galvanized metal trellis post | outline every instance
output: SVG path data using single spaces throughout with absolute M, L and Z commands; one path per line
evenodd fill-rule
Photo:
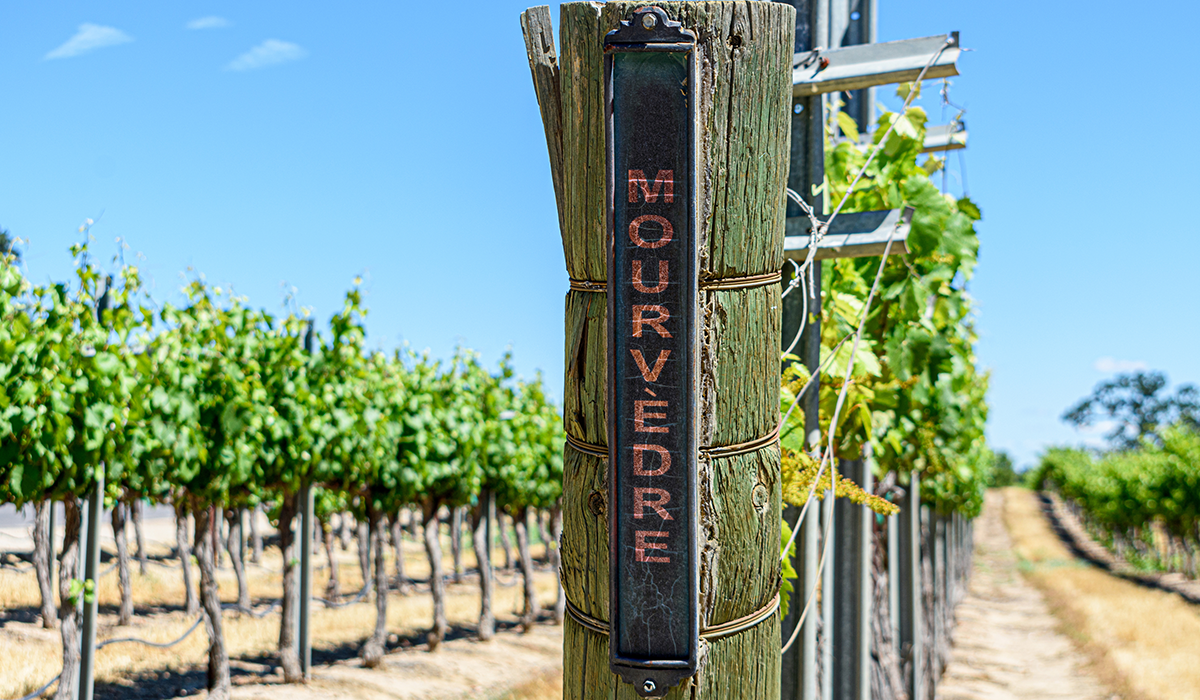
M 836 698 L 848 700 L 870 700 L 871 621 L 873 592 L 872 562 L 874 513 L 865 507 L 846 504 L 837 513 L 834 523 L 834 548 L 840 555 L 834 567 L 838 584 L 832 591 L 834 623 L 828 634 L 833 648 L 834 658 L 830 674 Z M 830 0 L 830 48 L 873 43 L 874 0 Z M 845 111 L 858 125 L 860 131 L 865 133 L 872 123 L 873 87 L 847 92 L 846 103 L 830 105 L 833 111 Z M 845 474 L 869 493 L 873 492 L 873 464 L 868 443 L 860 459 L 840 463 Z
M 859 700 L 871 700 L 872 621 L 874 592 L 873 561 L 875 513 L 864 505 L 850 510 L 857 516 L 855 524 L 858 531 L 858 549 L 854 555 L 855 563 L 855 593 L 857 597 L 857 613 L 854 640 L 854 664 L 852 669 L 856 693 L 853 697 Z M 860 485 L 868 493 L 873 493 L 875 464 L 872 455 L 872 449 L 869 443 L 862 446 L 862 469 Z
M 300 535 L 298 544 L 300 549 L 300 581 L 297 640 L 299 661 L 302 674 L 307 681 L 311 675 L 311 623 L 310 619 L 312 596 L 312 560 L 314 493 L 310 480 L 306 478 L 302 483 L 298 497 L 300 509 Z M 310 355 L 314 353 L 314 324 L 310 319 L 304 341 L 304 349 Z
M 814 191 L 824 180 L 824 145 L 822 95 L 792 97 L 788 187 L 799 194 L 815 212 L 824 210 L 824 191 Z M 821 312 L 821 265 L 815 262 L 812 269 L 812 287 L 798 286 L 782 301 L 782 349 L 790 349 L 797 333 L 803 325 L 804 331 L 795 350 L 810 373 L 819 375 Z M 817 700 L 817 612 L 814 608 L 807 617 L 796 641 L 781 660 L 781 697 L 787 700 Z M 782 638 L 790 638 L 800 619 L 805 603 L 817 588 L 819 517 L 816 507 L 801 525 L 792 559 L 798 578 L 788 612 L 781 625 Z M 821 44 L 828 31 L 825 0 L 786 0 L 796 10 L 794 51 L 798 53 L 809 51 Z M 804 418 L 805 442 L 815 453 L 820 449 L 819 402 L 819 377 L 800 401 Z M 784 512 L 784 519 L 794 525 L 802 508 L 791 505 Z M 799 206 L 788 201 L 787 217 L 805 216 Z M 792 266 L 786 265 L 783 273 L 791 284 Z
M 94 685 L 94 665 L 96 646 L 96 629 L 99 561 L 100 549 L 99 545 L 101 524 L 104 505 L 105 475 L 106 466 L 102 461 L 95 469 L 93 489 L 89 497 L 87 516 L 87 537 L 84 558 L 85 566 L 84 581 L 91 584 L 90 596 L 86 588 L 80 592 L 83 602 L 79 686 L 73 693 L 78 700 L 92 700 Z M 97 321 L 102 325 L 104 320 L 103 315 L 109 305 L 109 289 L 112 283 L 112 277 L 105 279 L 105 291 L 97 302 L 96 311 Z M 53 552 L 53 540 L 51 540 L 51 552 Z
M 87 532 L 84 581 L 93 583 L 90 594 L 85 590 L 80 593 L 83 600 L 83 610 L 81 634 L 81 651 L 79 684 L 76 696 L 79 700 L 93 700 L 94 668 L 96 645 L 97 594 L 100 546 L 99 542 L 104 500 L 105 467 L 101 463 L 96 469 L 94 486 L 88 500 L 87 523 Z
M 832 593 L 835 589 L 835 570 L 839 555 L 836 546 L 836 532 L 835 501 L 832 491 L 825 491 L 821 521 L 822 533 L 822 556 L 826 557 L 825 565 L 821 576 L 821 630 L 820 651 L 821 655 L 820 692 L 821 700 L 834 700 L 834 684 L 833 679 L 834 657 L 835 599 Z
M 925 696 L 922 670 L 925 662 L 924 641 L 922 631 L 923 625 L 920 544 L 921 537 L 920 474 L 914 469 L 910 474 L 910 483 L 900 503 L 899 544 L 900 611 L 899 630 L 900 649 L 903 656 L 907 658 L 910 670 L 907 679 L 910 700 L 923 700 Z
M 52 499 L 48 500 L 49 520 L 48 536 L 49 544 L 48 565 L 52 591 L 55 586 L 55 577 L 57 562 L 55 538 L 56 540 L 56 533 L 55 510 L 56 501 Z
M 310 483 L 306 481 L 301 488 L 298 497 L 301 508 L 299 545 L 301 550 L 299 603 L 298 610 L 298 654 L 302 674 L 307 680 L 311 674 L 311 623 L 310 619 L 312 594 L 312 556 L 314 491 Z
M 494 538 L 495 537 L 493 527 L 496 520 L 496 515 L 495 494 L 489 489 L 486 494 L 486 519 L 485 530 L 486 534 L 487 550 L 484 554 L 489 570 L 492 570 L 492 550 L 495 545 Z
M 871 87 L 910 80 L 957 75 L 956 62 L 959 51 L 957 34 L 875 44 L 876 0 L 812 0 L 829 8 L 827 46 L 795 55 L 793 67 L 793 94 L 798 97 L 853 90 L 846 107 L 864 134 L 874 122 Z M 821 697 L 826 700 L 836 697 L 869 698 L 871 647 L 870 604 L 874 594 L 871 566 L 872 515 L 862 507 L 846 506 L 851 512 L 832 519 L 833 500 L 828 498 L 824 536 L 833 538 L 821 587 L 832 594 L 822 596 L 822 631 Z M 907 253 L 906 240 L 912 209 L 840 215 L 817 250 L 817 258 L 879 256 L 890 243 L 892 253 Z M 784 254 L 797 259 L 803 257 L 815 234 L 809 221 L 799 217 L 789 220 Z M 855 463 L 844 465 L 855 472 L 858 481 L 870 490 L 871 472 Z M 834 569 L 840 570 L 839 585 L 834 587 Z
M 849 46 L 871 44 L 877 42 L 877 32 L 878 0 L 834 0 L 845 6 L 842 16 L 846 25 L 839 46 Z M 876 120 L 874 105 L 874 86 L 848 91 L 843 109 L 856 123 L 861 133 L 865 134 L 874 127 Z
M 888 619 L 893 640 L 899 645 L 900 635 L 900 532 L 900 513 L 885 517 L 885 523 L 887 580 L 888 588 Z
M 836 510 L 834 544 L 840 555 L 835 562 L 837 586 L 832 591 L 834 622 L 831 638 L 834 652 L 832 671 L 835 698 L 849 700 L 870 700 L 870 667 L 872 588 L 871 565 L 873 511 L 865 507 L 848 504 Z M 863 446 L 863 458 L 842 461 L 840 468 L 845 476 L 859 484 L 868 492 L 873 491 L 873 474 L 869 443 Z
M 937 665 L 934 670 L 935 683 L 945 666 L 948 643 L 948 631 L 946 625 L 947 576 L 946 543 L 946 520 L 936 507 L 930 511 L 931 528 L 934 536 L 933 551 L 934 572 L 933 576 L 936 606 L 935 611 L 937 616 L 935 640 Z

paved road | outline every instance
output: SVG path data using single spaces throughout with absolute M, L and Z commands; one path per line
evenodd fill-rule
M 1004 494 L 994 490 L 988 493 L 983 513 L 976 526 L 976 560 L 969 593 L 959 608 L 952 660 L 938 689 L 939 700 L 1107 700 L 1114 696 L 1085 671 L 1085 660 L 1068 639 L 1056 631 L 1056 624 L 1041 594 L 1020 575 L 1011 540 L 1003 522 Z

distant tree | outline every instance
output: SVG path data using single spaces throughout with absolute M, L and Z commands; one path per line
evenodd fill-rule
M 12 254 L 20 262 L 20 252 L 16 247 L 16 240 L 7 229 L 0 228 L 0 255 L 5 254 Z
M 1014 463 L 1009 454 L 1003 451 L 998 451 L 994 453 L 994 461 L 991 473 L 989 479 L 988 487 L 1005 487 L 1014 485 L 1019 481 L 1019 477 L 1015 469 Z
M 1195 385 L 1181 385 L 1173 395 L 1168 395 L 1166 389 L 1168 382 L 1165 373 L 1155 371 L 1119 375 L 1096 386 L 1091 396 L 1082 400 L 1063 414 L 1062 420 L 1077 427 L 1091 426 L 1101 421 L 1112 421 L 1116 424 L 1105 436 L 1112 448 L 1119 449 L 1136 448 L 1144 437 L 1157 441 L 1159 426 L 1181 423 L 1200 428 L 1200 392 Z

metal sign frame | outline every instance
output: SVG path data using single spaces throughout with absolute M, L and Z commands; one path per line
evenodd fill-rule
M 693 94 L 697 83 L 696 36 L 657 7 L 643 6 L 604 38 L 604 62 L 607 162 L 608 395 L 610 596 L 609 607 L 610 668 L 644 697 L 662 697 L 670 687 L 695 674 L 701 654 L 699 632 L 698 469 L 699 447 L 699 225 L 696 202 L 697 104 Z M 673 307 L 632 302 L 673 301 Z M 662 128 L 655 130 L 655 117 L 662 117 Z

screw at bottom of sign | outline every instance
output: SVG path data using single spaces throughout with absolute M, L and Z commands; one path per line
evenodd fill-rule
M 643 682 L 643 688 L 644 692 L 649 693 L 653 693 L 656 689 L 656 685 L 652 680 L 648 679 Z

